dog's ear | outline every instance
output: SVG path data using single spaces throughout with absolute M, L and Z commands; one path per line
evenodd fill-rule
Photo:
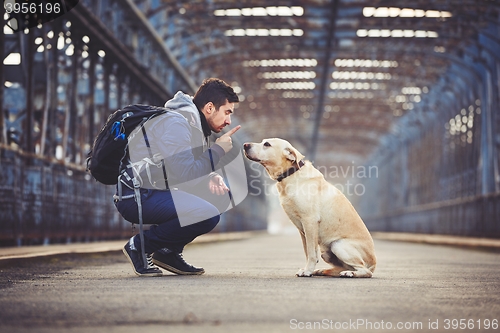
M 297 150 L 293 147 L 288 147 L 283 150 L 283 152 L 284 156 L 289 160 L 294 163 L 297 163 L 298 166 L 299 161 L 303 160 L 304 158 L 304 156 Z
M 297 153 L 294 149 L 290 148 L 285 148 L 283 152 L 284 156 L 289 160 L 293 162 L 296 162 L 297 160 Z

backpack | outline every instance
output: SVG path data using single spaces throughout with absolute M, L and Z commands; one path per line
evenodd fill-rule
M 118 183 L 118 178 L 121 172 L 126 166 L 128 158 L 128 137 L 130 133 L 139 126 L 142 126 L 147 120 L 170 111 L 162 107 L 136 104 L 138 105 L 129 105 L 112 113 L 96 137 L 90 151 L 87 156 L 87 169 L 97 181 L 106 185 L 113 185 Z

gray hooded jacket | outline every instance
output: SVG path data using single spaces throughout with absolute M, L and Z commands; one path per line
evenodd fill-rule
M 203 129 L 201 115 L 190 96 L 179 91 L 173 98 L 165 103 L 165 107 L 172 110 L 150 120 L 144 125 L 147 135 L 147 139 L 150 145 L 150 150 L 146 147 L 143 135 L 136 135 L 129 144 L 129 150 L 132 163 L 153 157 L 155 162 L 164 159 L 168 183 L 170 188 L 184 185 L 193 186 L 208 178 L 213 172 L 220 159 L 224 156 L 225 152 L 219 145 L 215 144 L 209 147 L 208 138 L 210 132 L 207 128 Z M 163 170 L 155 167 L 148 169 L 149 177 L 156 180 L 160 187 L 164 178 Z

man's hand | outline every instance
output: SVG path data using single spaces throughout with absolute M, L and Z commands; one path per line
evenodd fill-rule
M 209 188 L 212 194 L 220 195 L 224 195 L 225 193 L 229 192 L 229 189 L 224 182 L 223 178 L 220 175 L 216 174 L 210 178 L 209 184 Z
M 232 148 L 233 147 L 232 143 L 232 139 L 231 137 L 235 132 L 241 128 L 241 125 L 237 126 L 218 138 L 216 139 L 215 144 L 218 144 L 225 152 L 225 153 L 229 152 Z

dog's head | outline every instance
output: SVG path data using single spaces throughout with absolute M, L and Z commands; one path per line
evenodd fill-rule
M 299 163 L 304 157 L 301 153 L 292 146 L 288 141 L 276 138 L 272 138 L 266 139 L 259 143 L 245 143 L 244 148 L 245 156 L 251 160 L 259 163 L 264 166 L 272 179 L 277 179 L 282 174 L 292 167 L 298 167 Z

